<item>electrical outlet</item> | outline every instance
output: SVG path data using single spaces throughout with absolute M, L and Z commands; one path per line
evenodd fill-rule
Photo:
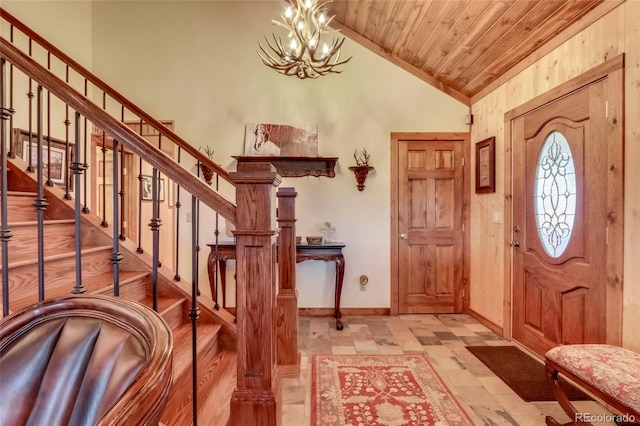
M 192 221 L 192 214 L 191 212 L 187 212 L 186 215 L 186 221 L 187 223 L 191 223 Z
M 365 275 L 361 275 L 359 279 L 360 285 L 360 291 L 366 291 L 368 282 L 368 277 Z

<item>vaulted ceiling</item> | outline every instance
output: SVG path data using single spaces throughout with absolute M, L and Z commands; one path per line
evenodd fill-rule
M 620 4 L 623 0 L 334 0 L 327 4 L 327 12 L 335 17 L 331 27 L 341 30 L 343 34 L 466 104 L 484 95 L 539 57 Z

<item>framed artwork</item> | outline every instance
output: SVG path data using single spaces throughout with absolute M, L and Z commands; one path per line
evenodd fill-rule
M 291 156 L 314 157 L 318 157 L 318 150 L 317 125 L 289 125 L 279 124 L 258 123 L 245 125 L 245 140 L 244 155 L 249 156 Z
M 152 195 L 153 191 L 152 189 L 153 177 L 148 175 L 141 175 L 142 179 L 142 200 L 149 201 L 153 199 Z M 165 201 L 165 190 L 164 179 L 158 179 L 158 201 Z
M 45 179 L 50 177 L 51 181 L 57 184 L 64 185 L 69 177 L 69 166 L 73 160 L 73 144 L 69 143 L 69 159 L 67 159 L 67 144 L 60 140 L 51 138 L 49 144 L 47 135 L 43 135 L 42 146 L 43 174 Z M 32 132 L 30 138 L 28 131 L 20 129 L 14 129 L 13 150 L 17 157 L 21 158 L 35 169 L 38 167 L 37 134 Z M 30 162 L 29 155 L 32 157 Z
M 475 193 L 491 193 L 495 192 L 495 137 L 490 137 L 475 144 L 476 163 L 475 176 Z

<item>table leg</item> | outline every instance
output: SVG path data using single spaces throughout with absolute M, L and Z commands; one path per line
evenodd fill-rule
M 217 305 L 218 300 L 217 299 L 217 295 L 215 287 L 215 275 L 216 271 L 215 264 L 215 256 L 211 255 L 208 258 L 207 266 L 209 281 L 211 292 L 211 297 Z
M 336 267 L 336 277 L 335 300 L 335 306 L 336 330 L 342 330 L 344 326 L 341 320 L 340 302 L 344 276 L 345 263 L 343 256 L 340 256 L 335 259 Z
M 220 273 L 220 281 L 222 289 L 222 306 L 224 310 L 226 307 L 226 260 L 221 259 L 219 260 L 218 261 L 218 265 Z

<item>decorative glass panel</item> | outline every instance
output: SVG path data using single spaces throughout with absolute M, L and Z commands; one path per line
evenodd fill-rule
M 571 150 L 565 137 L 559 131 L 553 131 L 547 137 L 541 149 L 537 162 L 534 195 L 534 208 L 538 232 L 544 249 L 549 256 L 556 258 L 562 255 L 569 243 L 573 229 L 576 210 L 576 181 L 575 166 Z

